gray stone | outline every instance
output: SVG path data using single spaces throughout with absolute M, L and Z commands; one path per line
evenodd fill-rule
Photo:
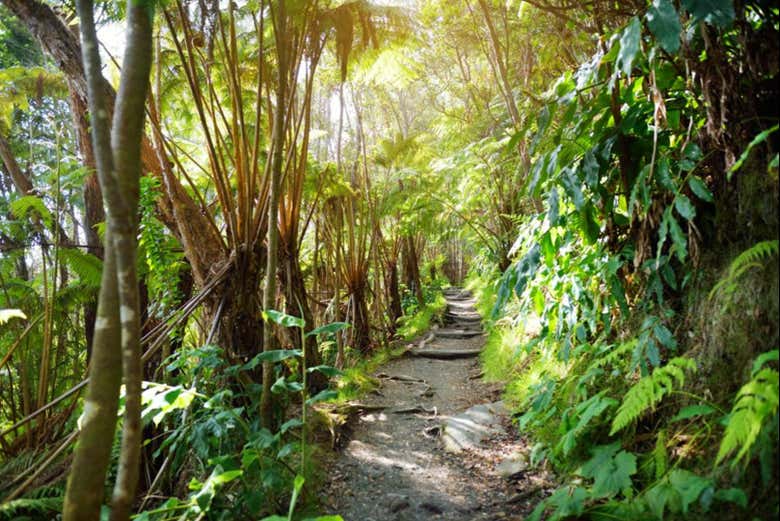
M 488 436 L 502 432 L 501 418 L 508 414 L 503 402 L 499 401 L 491 404 L 480 404 L 472 407 L 463 412 L 447 418 L 442 426 L 442 439 L 446 451 L 457 453 L 465 449 L 477 448 Z
M 504 458 L 496 467 L 496 473 L 503 478 L 508 478 L 525 471 L 528 469 L 528 463 L 524 455 L 520 453 L 516 453 Z

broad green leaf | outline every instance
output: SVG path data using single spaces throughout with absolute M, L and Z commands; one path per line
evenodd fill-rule
M 583 513 L 585 500 L 587 499 L 588 495 L 587 491 L 581 487 L 563 487 L 558 489 L 555 493 L 546 500 L 548 504 L 557 507 L 552 517 L 555 519 L 566 519 L 572 516 L 578 516 Z
M 681 409 L 682 410 L 669 421 L 673 423 L 699 416 L 705 416 L 711 414 L 716 411 L 713 407 L 705 404 L 698 404 L 687 406 Z
M 609 445 L 597 446 L 592 450 L 593 457 L 580 468 L 578 473 L 584 477 L 594 479 L 593 494 L 598 497 L 611 497 L 632 486 L 631 476 L 637 472 L 636 459 L 634 455 L 620 449 L 620 443 L 616 443 Z
M 303 387 L 300 383 L 296 382 L 288 382 L 284 376 L 280 376 L 274 383 L 271 388 L 272 392 L 277 394 L 285 392 L 300 392 Z
M 529 147 L 529 152 L 533 153 L 536 147 L 542 139 L 551 119 L 551 112 L 549 106 L 545 105 L 540 112 L 537 121 L 537 131 Z
M 580 228 L 585 239 L 591 244 L 595 243 L 598 239 L 600 232 L 600 226 L 595 215 L 595 209 L 592 203 L 588 201 L 579 213 L 580 217 Z
M 696 176 L 692 176 L 689 180 L 688 183 L 693 193 L 700 199 L 710 203 L 714 201 L 714 197 L 709 189 L 702 179 Z
M 680 35 L 682 28 L 680 22 L 679 16 L 671 0 L 654 0 L 646 15 L 648 26 L 650 30 L 656 38 L 663 49 L 672 54 L 676 53 L 680 47 Z
M 641 31 L 641 23 L 637 17 L 633 17 L 621 35 L 620 42 L 620 49 L 617 58 L 616 66 L 626 78 L 631 75 L 632 67 L 635 58 L 640 49 Z
M 333 322 L 316 328 L 308 332 L 305 336 L 309 337 L 318 335 L 323 334 L 332 334 L 345 329 L 351 327 L 349 323 L 343 322 Z
M 551 226 L 557 225 L 559 216 L 559 205 L 558 194 L 557 190 L 554 186 L 550 191 L 548 197 L 548 220 Z
M 581 210 L 585 202 L 585 200 L 581 189 L 579 180 L 573 171 L 568 167 L 563 169 L 560 180 L 566 193 L 572 200 L 577 210 Z
M 682 0 L 682 4 L 692 17 L 692 23 L 696 24 L 701 21 L 723 28 L 730 26 L 734 20 L 735 14 L 733 0 Z
M 664 519 L 664 512 L 670 505 L 673 512 L 679 512 L 679 496 L 672 485 L 669 483 L 668 478 L 664 479 L 647 491 L 645 495 L 646 501 L 656 518 L 660 520 Z
M 269 320 L 284 327 L 294 327 L 303 328 L 305 325 L 304 319 L 290 315 L 274 310 L 266 310 L 262 312 L 263 319 L 267 321 Z
M 298 498 L 303 487 L 304 481 L 304 477 L 300 475 L 296 475 L 294 480 L 294 484 L 292 496 L 290 502 L 288 514 L 288 521 L 292 521 L 293 515 Z
M 242 470 L 232 470 L 230 471 L 226 471 L 219 474 L 210 479 L 215 484 L 220 485 L 232 481 L 237 478 L 244 474 Z
M 527 283 L 535 274 L 540 262 L 540 248 L 538 245 L 534 245 L 522 259 L 518 262 L 514 268 L 514 273 L 516 276 L 514 287 L 515 294 L 520 298 L 527 284 Z M 508 272 L 513 268 L 509 268 Z
M 343 373 L 342 371 L 332 366 L 324 365 L 320 365 L 307 368 L 307 372 L 310 373 L 317 371 L 321 373 L 330 378 L 342 375 Z
M 302 357 L 303 355 L 301 350 L 291 349 L 284 349 L 280 350 L 272 350 L 263 352 L 255 356 L 248 362 L 242 366 L 242 370 L 250 370 L 265 362 L 277 363 L 283 360 L 295 357 Z
M 303 421 L 299 418 L 292 418 L 281 425 L 280 430 L 281 433 L 284 433 L 291 429 L 303 426 Z
M 674 349 L 678 346 L 676 340 L 671 332 L 667 327 L 662 324 L 658 323 L 653 328 L 653 333 L 655 337 L 662 345 L 668 349 Z
M 675 469 L 670 473 L 669 480 L 671 484 L 679 495 L 681 500 L 681 510 L 683 514 L 687 514 L 689 505 L 696 501 L 704 490 L 712 484 L 711 480 L 706 478 L 701 477 L 689 471 L 681 469 Z
M 746 493 L 741 488 L 731 488 L 727 489 L 721 489 L 716 491 L 714 495 L 714 499 L 721 501 L 735 503 L 743 508 L 747 508 L 748 500 Z
M 586 185 L 592 189 L 596 189 L 599 183 L 600 166 L 592 149 L 586 152 L 581 163 L 581 167 L 584 174 Z
M 682 194 L 678 194 L 675 198 L 674 202 L 675 208 L 680 216 L 687 220 L 693 220 L 696 214 L 696 210 L 688 197 Z
M 675 252 L 680 262 L 684 262 L 687 256 L 687 238 L 676 219 L 669 214 L 669 219 L 668 223 L 669 227 L 669 232 L 673 242 Z
M 9 321 L 13 318 L 19 318 L 23 320 L 27 319 L 27 317 L 21 310 L 17 309 L 0 309 L 0 325 L 4 324 Z
M 320 402 L 329 400 L 338 397 L 338 392 L 333 390 L 323 390 L 314 396 L 305 401 L 307 405 L 311 405 Z

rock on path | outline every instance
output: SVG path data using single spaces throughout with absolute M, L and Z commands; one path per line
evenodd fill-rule
M 475 354 L 483 347 L 484 340 L 471 295 L 455 288 L 445 292 L 448 302 L 445 327 L 434 332 L 435 337 L 426 343 L 425 350 L 474 352 L 467 357 L 444 359 L 410 356 L 394 360 L 383 366 L 378 374 L 382 388 L 361 400 L 368 405 L 383 407 L 360 416 L 353 428 L 351 438 L 329 466 L 327 479 L 320 494 L 321 503 L 328 513 L 339 514 L 347 521 L 403 521 L 444 520 L 458 521 L 522 519 L 535 502 L 532 494 L 524 501 L 516 501 L 517 496 L 530 488 L 541 489 L 538 476 L 507 475 L 504 462 L 517 460 L 526 448 L 511 426 L 499 402 L 500 388 L 473 378 L 480 370 Z M 457 448 L 457 452 L 445 450 L 446 445 Z

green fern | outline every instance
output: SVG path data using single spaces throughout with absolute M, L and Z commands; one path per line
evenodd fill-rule
M 737 393 L 736 398 L 716 460 L 715 465 L 719 464 L 724 458 L 735 450 L 739 449 L 732 462 L 734 466 L 749 454 L 751 448 L 757 440 L 766 421 L 774 417 L 778 409 L 779 375 L 777 370 L 770 368 L 762 368 L 763 362 L 771 360 L 778 361 L 778 350 L 774 350 L 761 357 L 761 362 L 754 367 L 752 377 Z
M 0 504 L 0 521 L 21 519 L 24 516 L 30 516 L 33 514 L 41 515 L 48 514 L 52 517 L 61 510 L 63 502 L 63 497 L 40 497 L 38 498 L 22 498 L 10 501 Z
M 11 202 L 9 205 L 11 211 L 17 218 L 21 219 L 27 216 L 28 213 L 33 212 L 38 218 L 42 220 L 46 227 L 51 228 L 53 221 L 53 217 L 50 211 L 45 205 L 41 198 L 31 195 L 27 195 L 19 198 Z
M 656 368 L 651 375 L 642 378 L 627 392 L 613 420 L 610 436 L 621 430 L 658 403 L 665 396 L 669 394 L 674 390 L 675 384 L 679 387 L 684 386 L 685 376 L 685 369 L 692 370 L 696 369 L 694 361 L 688 358 L 678 357 L 669 361 L 666 366 Z
M 60 258 L 65 261 L 72 270 L 78 274 L 80 281 L 89 287 L 96 288 L 100 287 L 103 264 L 101 260 L 95 256 L 89 253 L 76 248 L 65 248 L 60 251 Z
M 730 265 L 728 270 L 728 274 L 719 281 L 710 291 L 709 298 L 722 291 L 727 294 L 733 293 L 737 288 L 738 278 L 748 270 L 754 267 L 759 267 L 768 259 L 778 254 L 779 244 L 779 240 L 770 240 L 768 241 L 761 241 L 739 254 Z

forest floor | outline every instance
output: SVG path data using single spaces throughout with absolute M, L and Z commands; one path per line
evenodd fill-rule
M 479 361 L 472 354 L 484 345 L 480 323 L 469 294 L 457 289 L 445 292 L 448 303 L 445 327 L 433 330 L 423 348 L 386 363 L 375 375 L 383 385 L 360 400 L 367 408 L 350 426 L 349 438 L 328 465 L 327 478 L 320 495 L 323 508 L 332 514 L 339 514 L 347 521 L 412 521 L 433 519 L 458 521 L 523 519 L 541 496 L 553 488 L 550 475 L 538 470 L 531 470 L 526 462 L 529 448 L 509 419 L 500 402 L 501 385 L 482 382 Z M 437 359 L 412 354 L 451 353 L 460 350 L 471 352 L 472 356 L 450 359 Z

